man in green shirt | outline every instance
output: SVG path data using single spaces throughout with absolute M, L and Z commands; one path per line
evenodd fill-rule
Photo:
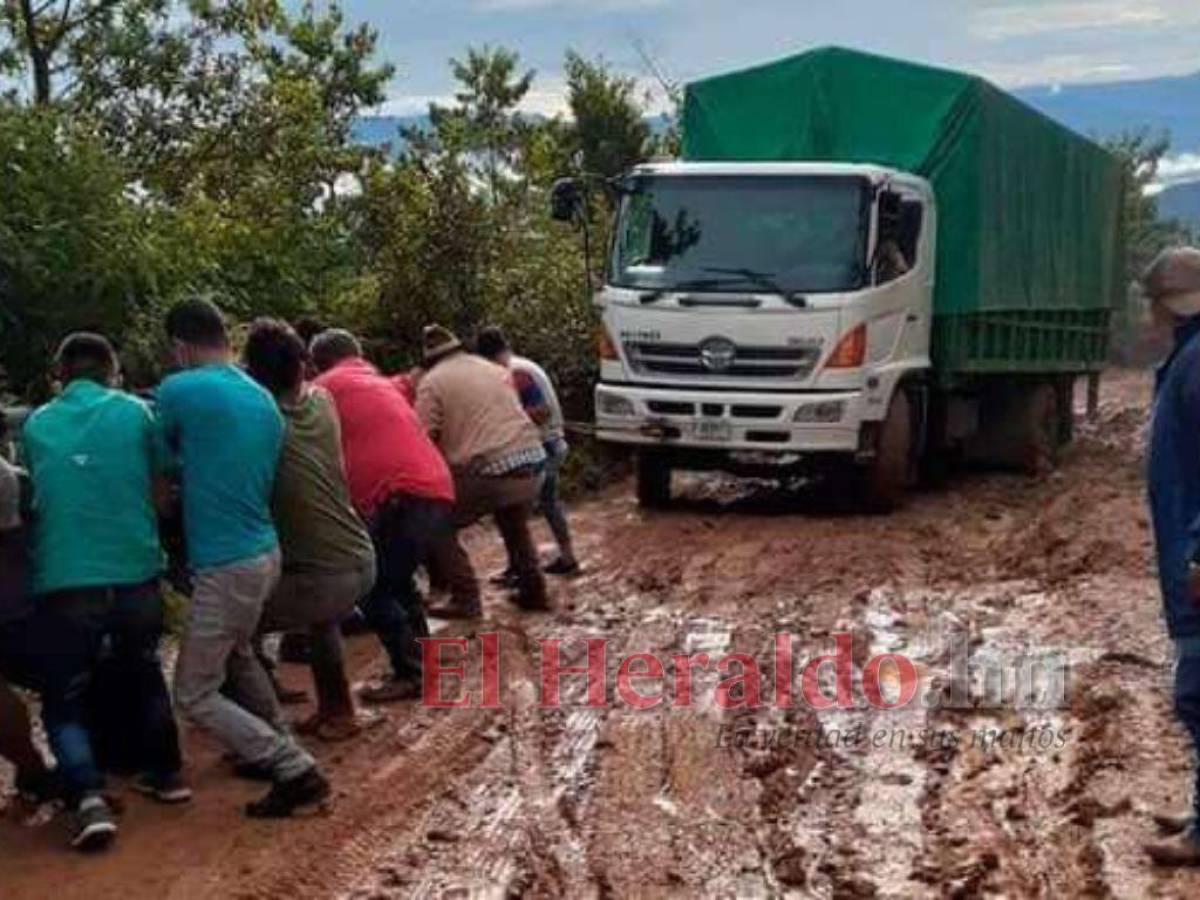
M 104 781 L 96 762 L 85 722 L 85 692 L 107 642 L 123 683 L 138 686 L 135 694 L 124 699 L 136 710 L 136 737 L 144 770 L 135 787 L 165 803 L 186 802 L 191 795 L 180 774 L 182 766 L 177 729 L 157 653 L 164 622 L 159 580 L 163 555 L 158 540 L 154 494 L 160 467 L 155 417 L 144 403 L 114 388 L 118 374 L 117 358 L 109 342 L 100 335 L 77 333 L 63 341 L 56 360 L 63 388 L 61 396 L 32 414 L 24 426 L 23 446 L 33 490 L 32 566 L 39 619 L 56 641 L 44 675 L 43 716 L 46 732 L 77 815 L 73 845 L 90 850 L 107 845 L 116 833 L 114 814 L 103 795 Z
M 333 399 L 325 389 L 304 382 L 307 348 L 294 330 L 284 322 L 263 318 L 255 322 L 247 337 L 243 356 L 249 374 L 274 396 L 287 425 L 274 487 L 272 510 L 282 553 L 282 579 L 266 602 L 260 628 L 264 632 L 305 630 L 311 637 L 311 666 L 317 698 L 317 714 L 297 729 L 328 741 L 346 740 L 361 730 L 344 665 L 340 623 L 372 589 L 375 579 L 376 559 L 369 532 L 352 504 L 343 456 L 340 425 Z

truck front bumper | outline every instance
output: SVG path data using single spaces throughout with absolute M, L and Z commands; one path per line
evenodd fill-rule
M 600 384 L 596 389 L 597 435 L 601 440 L 642 446 L 681 447 L 718 451 L 800 454 L 811 453 L 856 453 L 859 449 L 862 422 L 880 418 L 863 393 L 851 391 L 774 394 L 734 391 L 727 392 L 691 391 L 681 388 L 656 388 L 619 384 Z

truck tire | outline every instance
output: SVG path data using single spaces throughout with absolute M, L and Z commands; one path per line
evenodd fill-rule
M 1018 417 L 1020 456 L 1017 461 L 1022 471 L 1034 475 L 1042 474 L 1053 470 L 1059 461 L 1059 451 L 1063 444 L 1063 422 L 1060 412 L 1059 392 L 1051 383 L 1039 383 L 1030 387 L 1023 409 Z
M 869 511 L 883 513 L 895 510 L 916 480 L 916 463 L 913 452 L 915 433 L 912 405 L 906 392 L 903 388 L 896 390 L 880 430 L 875 457 L 858 471 L 858 494 L 861 505 Z
M 1061 392 L 1054 383 L 1044 381 L 1007 387 L 992 394 L 986 404 L 979 434 L 973 439 L 970 454 L 973 461 L 1035 475 L 1050 471 L 1057 463 L 1063 440 L 1063 427 L 1059 399 Z
M 671 469 L 670 462 L 664 454 L 652 451 L 639 451 L 636 460 L 636 487 L 638 503 L 644 508 L 653 509 L 663 508 L 669 504 L 671 495 Z

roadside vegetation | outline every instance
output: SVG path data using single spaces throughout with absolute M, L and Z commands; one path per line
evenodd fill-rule
M 415 360 L 420 325 L 437 320 L 467 336 L 486 321 L 503 325 L 520 348 L 555 372 L 569 417 L 587 420 L 594 372 L 593 321 L 578 234 L 548 219 L 548 191 L 555 178 L 570 174 L 614 175 L 641 158 L 672 150 L 675 128 L 656 138 L 645 123 L 646 101 L 634 82 L 605 63 L 569 52 L 565 61 L 570 115 L 543 120 L 516 111 L 536 80 L 514 52 L 498 47 L 470 47 L 450 65 L 458 86 L 454 105 L 430 108 L 430 128 L 397 136 L 393 148 L 360 147 L 351 139 L 354 120 L 380 104 L 395 69 L 377 54 L 377 34 L 368 26 L 347 23 L 337 5 L 288 10 L 280 0 L 191 0 L 184 7 L 162 0 L 8 0 L 0 12 L 0 206 L 0 395 L 33 402 L 48 395 L 45 362 L 63 333 L 82 328 L 101 330 L 117 339 L 132 386 L 152 383 L 159 372 L 161 309 L 192 291 L 215 294 L 235 318 L 266 314 L 343 325 L 362 333 L 381 363 L 398 368 Z M 1153 200 L 1140 193 L 1168 145 L 1137 134 L 1111 143 L 1130 170 L 1127 218 L 1130 276 L 1162 245 L 1181 239 L 1180 230 L 1157 222 Z M 593 265 L 603 256 L 606 203 L 598 190 L 592 203 Z M 1120 315 L 1116 351 L 1125 355 L 1139 318 L 1133 297 Z
M 439 320 L 467 336 L 485 322 L 499 322 L 525 351 L 556 373 L 570 414 L 586 417 L 594 353 L 581 245 L 576 233 L 548 219 L 547 192 L 555 177 L 587 171 L 610 175 L 655 151 L 637 88 L 600 61 L 568 53 L 570 118 L 532 119 L 516 112 L 536 76 L 505 48 L 471 48 L 450 64 L 459 85 L 455 104 L 431 109 L 431 128 L 397 136 L 394 149 L 357 146 L 350 137 L 355 118 L 381 103 L 394 67 L 377 59 L 375 31 L 346 23 L 339 8 L 307 5 L 293 14 L 273 0 L 191 1 L 185 15 L 164 0 L 15 0 L 0 7 L 0 63 L 9 89 L 0 106 L 0 391 L 27 401 L 47 396 L 46 361 L 62 334 L 81 327 L 101 330 L 117 339 L 132 384 L 151 383 L 158 371 L 161 311 L 181 294 L 214 293 L 234 316 L 274 315 L 343 325 L 362 332 L 385 365 L 413 363 L 421 324 Z M 597 202 L 596 229 L 603 229 L 603 207 Z

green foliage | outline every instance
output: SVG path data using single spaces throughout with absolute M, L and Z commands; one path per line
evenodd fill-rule
M 57 0 L 34 5 L 15 0 L 0 18 L 0 60 L 34 87 L 28 94 L 18 91 L 0 109 L 5 204 L 0 208 L 1 274 L 0 360 L 14 389 L 33 396 L 45 393 L 47 355 L 64 333 L 82 326 L 104 330 L 117 340 L 133 377 L 150 380 L 158 365 L 161 309 L 188 291 L 212 292 L 237 316 L 323 314 L 345 305 L 360 311 L 364 286 L 371 284 L 358 232 L 356 178 L 378 154 L 350 143 L 351 125 L 363 107 L 380 103 L 392 67 L 372 63 L 377 35 L 365 26 L 346 30 L 340 8 L 304 5 L 293 15 L 274 0 L 193 0 L 184 7 L 161 0 Z M 48 59 L 49 85 L 38 73 Z
M 534 122 L 520 117 L 515 108 L 528 89 L 532 73 L 516 77 L 520 59 L 504 50 L 470 50 L 465 62 L 451 64 L 462 85 L 455 108 L 432 107 L 430 132 L 407 134 L 408 150 L 395 165 L 372 165 L 361 202 L 362 238 L 367 265 L 377 280 L 380 303 L 370 325 L 381 357 L 398 366 L 417 362 L 420 326 L 438 320 L 468 339 L 485 323 L 503 326 L 521 351 L 543 362 L 558 378 L 568 414 L 588 417 L 595 364 L 591 338 L 596 320 L 584 283 L 580 236 L 548 219 L 548 190 L 554 179 L 568 171 L 574 141 L 573 128 L 556 119 Z
M 1150 188 L 1156 182 L 1160 163 L 1170 147 L 1169 137 L 1141 131 L 1123 134 L 1107 142 L 1107 148 L 1121 160 L 1125 170 L 1122 228 L 1125 247 L 1125 279 L 1129 289 L 1125 304 L 1115 312 L 1111 352 L 1116 361 L 1126 364 L 1143 363 L 1158 353 L 1148 332 L 1148 319 L 1143 298 L 1137 285 L 1138 279 L 1157 254 L 1166 247 L 1189 243 L 1196 239 L 1187 228 L 1178 222 L 1160 220 L 1157 203 Z
M 1122 134 L 1106 143 L 1108 148 L 1120 159 L 1125 169 L 1125 192 L 1123 208 L 1124 225 L 1127 248 L 1126 261 L 1127 281 L 1135 282 L 1155 256 L 1165 247 L 1186 241 L 1191 237 L 1186 228 L 1176 222 L 1160 220 L 1156 201 L 1150 189 L 1157 179 L 1160 163 L 1169 150 L 1170 142 L 1166 135 L 1152 135 L 1145 131 Z
M 169 216 L 129 201 L 126 172 L 88 137 L 69 128 L 51 111 L 0 108 L 0 207 L 0 362 L 14 386 L 37 393 L 46 390 L 46 363 L 59 337 L 72 330 L 86 328 L 118 335 L 172 281 Z
M 638 101 L 636 79 L 615 74 L 603 59 L 588 61 L 574 51 L 568 51 L 566 58 L 568 100 L 574 120 L 571 135 L 574 146 L 581 155 L 583 168 L 586 172 L 611 177 L 618 175 L 646 157 L 650 142 L 650 129 L 645 120 L 644 104 Z

